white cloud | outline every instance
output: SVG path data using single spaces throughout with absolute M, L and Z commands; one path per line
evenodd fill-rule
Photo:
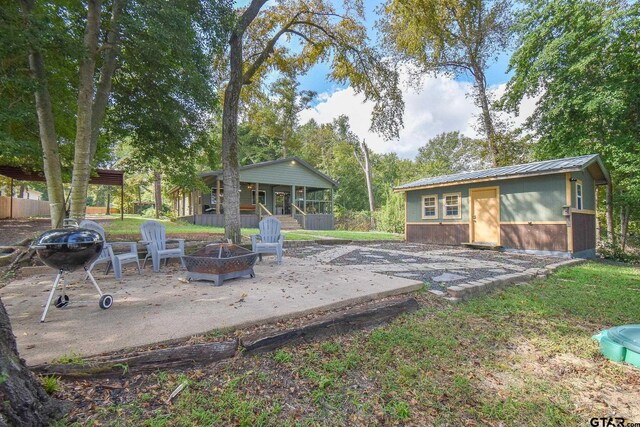
M 355 93 L 351 87 L 319 95 L 320 102 L 314 107 L 302 111 L 299 116 L 300 122 L 305 123 L 312 119 L 319 123 L 327 123 L 341 115 L 349 116 L 351 128 L 360 138 L 364 138 L 373 151 L 380 153 L 396 152 L 400 157 L 413 158 L 419 147 L 423 145 L 431 138 L 443 132 L 458 131 L 470 137 L 479 136 L 474 128 L 477 110 L 468 94 L 471 90 L 470 83 L 457 81 L 447 77 L 426 77 L 423 81 L 419 90 L 411 89 L 403 89 L 403 95 L 405 104 L 404 125 L 398 140 L 386 141 L 376 134 L 369 131 L 371 114 L 373 106 L 372 102 L 363 102 L 364 97 Z M 517 126 L 534 110 L 535 102 L 528 101 L 523 103 L 520 116 L 513 120 Z M 503 94 L 505 85 L 500 85 L 495 88 L 497 94 Z

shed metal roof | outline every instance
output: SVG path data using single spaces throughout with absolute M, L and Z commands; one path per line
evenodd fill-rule
M 426 178 L 404 184 L 394 188 L 395 191 L 406 191 L 412 189 L 451 185 L 473 181 L 484 181 L 550 174 L 577 171 L 589 168 L 594 177 L 599 184 L 603 184 L 609 181 L 609 175 L 598 154 L 592 154 L 568 158 L 543 161 L 495 168 Z M 590 166 L 597 165 L 595 169 Z

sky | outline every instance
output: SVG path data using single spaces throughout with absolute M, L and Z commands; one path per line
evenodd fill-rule
M 470 137 L 478 137 L 476 126 L 478 110 L 468 95 L 471 91 L 471 85 L 468 78 L 434 77 L 425 77 L 418 88 L 403 85 L 403 96 L 405 104 L 404 125 L 398 140 L 386 141 L 378 135 L 369 131 L 371 113 L 373 106 L 372 102 L 363 103 L 363 96 L 357 94 L 349 87 L 339 86 L 325 78 L 329 69 L 328 64 L 320 64 L 299 78 L 300 90 L 312 90 L 318 92 L 318 97 L 312 107 L 299 113 L 299 123 L 303 124 L 312 119 L 319 123 L 328 123 L 342 114 L 349 117 L 351 128 L 360 138 L 365 139 L 368 145 L 374 152 L 381 153 L 396 152 L 400 158 L 414 158 L 419 147 L 423 146 L 429 139 L 443 132 L 459 131 Z M 503 93 L 509 77 L 507 73 L 508 63 L 511 52 L 504 52 L 488 69 L 486 75 L 489 86 L 498 96 Z M 376 34 L 373 26 L 377 17 L 375 11 L 376 6 L 380 4 L 380 0 L 365 0 L 367 26 L 371 40 L 376 40 Z M 519 116 L 511 119 L 514 125 L 519 125 L 533 110 L 535 103 L 531 100 L 525 100 L 521 107 Z

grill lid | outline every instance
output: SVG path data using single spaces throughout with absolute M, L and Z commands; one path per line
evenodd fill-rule
M 35 242 L 33 245 L 41 261 L 53 268 L 61 270 L 72 271 L 80 267 L 87 266 L 96 259 L 98 258 L 104 246 L 104 242 L 100 234 L 93 230 L 80 228 L 66 228 L 62 229 L 55 229 L 44 232 Z

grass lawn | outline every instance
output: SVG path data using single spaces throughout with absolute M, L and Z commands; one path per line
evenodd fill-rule
M 284 231 L 285 238 L 289 240 L 313 240 L 321 238 L 338 238 L 352 240 L 403 240 L 404 236 L 395 233 L 373 232 L 358 232 L 331 230 L 314 231 L 308 230 L 299 230 L 294 231 Z M 171 235 L 180 235 L 181 237 L 190 238 L 205 239 L 209 236 L 220 238 L 224 233 L 224 228 L 220 227 L 201 226 L 189 224 L 185 222 L 172 222 L 168 220 L 160 220 L 166 227 L 167 233 Z M 124 220 L 114 219 L 103 223 L 107 236 L 113 238 L 131 238 L 131 236 L 139 236 L 140 225 L 145 221 L 151 220 L 149 218 L 131 215 L 125 215 Z M 244 237 L 258 233 L 258 228 L 247 228 L 242 230 Z
M 551 277 L 456 305 L 443 304 L 427 295 L 420 296 L 427 308 L 371 331 L 360 332 L 251 357 L 237 357 L 231 361 L 188 372 L 165 371 L 123 381 L 121 390 L 116 394 L 113 388 L 101 388 L 101 380 L 62 383 L 59 397 L 72 400 L 78 425 L 91 416 L 94 421 L 115 425 L 376 425 L 380 424 L 435 425 L 589 425 L 590 417 L 621 416 L 629 422 L 640 422 L 640 369 L 611 362 L 601 357 L 591 335 L 617 324 L 637 323 L 640 316 L 640 269 L 626 266 L 590 263 L 569 269 L 561 269 Z M 183 381 L 188 385 L 169 406 L 164 400 Z M 90 389 L 90 404 L 85 395 Z

